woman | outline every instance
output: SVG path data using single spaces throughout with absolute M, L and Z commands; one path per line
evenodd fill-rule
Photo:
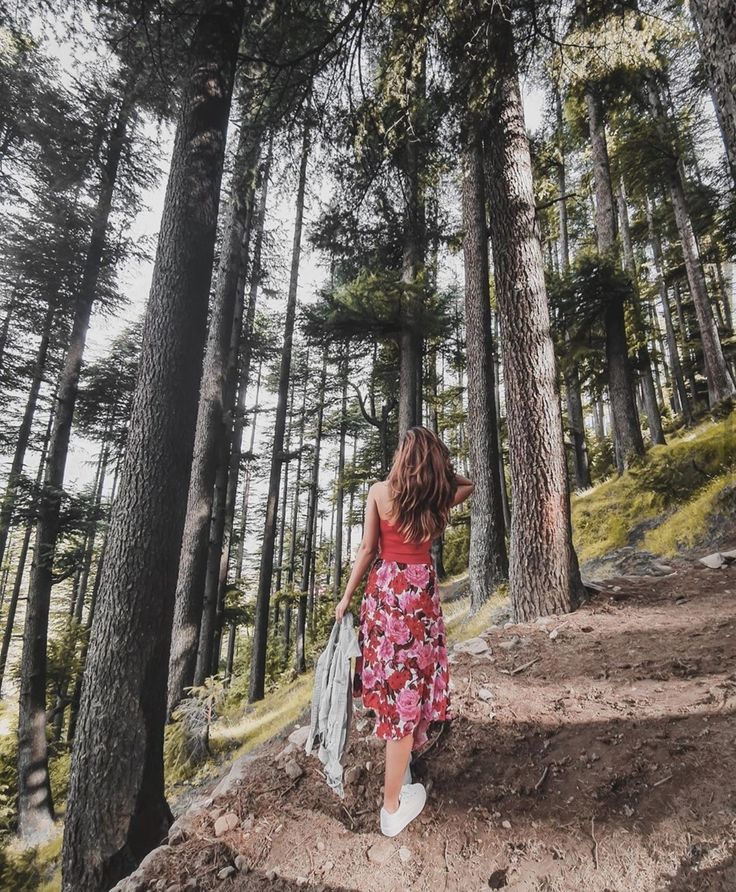
M 360 612 L 359 640 L 362 652 L 360 678 L 364 706 L 376 713 L 375 735 L 386 740 L 384 800 L 380 815 L 381 832 L 394 837 L 423 810 L 427 794 L 422 784 L 412 783 L 409 765 L 412 752 L 426 745 L 429 722 L 449 719 L 448 668 L 444 626 L 436 577 L 430 553 L 431 541 L 443 533 L 451 507 L 467 499 L 474 489 L 471 481 L 454 473 L 447 448 L 435 433 L 423 427 L 412 427 L 402 437 L 386 482 L 375 483 L 368 492 L 363 538 L 343 597 L 336 607 L 336 620 L 340 622 L 364 573 L 371 567 Z

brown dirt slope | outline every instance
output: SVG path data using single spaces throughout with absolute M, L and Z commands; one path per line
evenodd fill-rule
M 697 890 L 736 890 L 736 565 L 711 571 L 690 560 L 673 560 L 674 575 L 610 578 L 589 603 L 572 615 L 489 630 L 482 636 L 490 648 L 477 654 L 453 652 L 453 705 L 456 718 L 419 761 L 415 774 L 429 786 L 428 806 L 418 821 L 393 841 L 378 833 L 377 820 L 382 774 L 382 750 L 371 741 L 368 719 L 358 716 L 346 762 L 353 778 L 342 801 L 325 786 L 317 759 L 285 748 L 285 739 L 274 740 L 244 767 L 243 776 L 225 795 L 200 802 L 143 871 L 136 889 L 265 890 L 477 890 L 493 888 L 598 892 L 693 892 Z

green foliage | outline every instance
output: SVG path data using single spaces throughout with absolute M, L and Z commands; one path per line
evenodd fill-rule
M 444 541 L 443 560 L 446 572 L 451 577 L 467 571 L 469 555 L 470 527 L 467 522 L 458 522 L 450 525 L 445 532 Z
M 209 743 L 210 730 L 218 715 L 219 708 L 225 698 L 225 689 L 222 680 L 216 676 L 205 680 L 203 685 L 187 689 L 187 696 L 174 711 L 173 720 L 166 728 L 164 747 L 164 754 L 167 782 L 184 780 L 192 776 L 200 765 L 210 756 Z
M 58 872 L 59 861 L 61 853 L 62 837 L 60 832 L 53 840 L 38 848 L 20 849 L 10 846 L 0 849 L 0 889 L 16 892 L 55 892 L 60 888 Z
M 652 447 L 641 464 L 572 498 L 572 514 L 574 539 L 581 561 L 593 559 L 630 543 L 637 529 L 644 530 L 644 525 L 665 526 L 669 517 L 688 503 L 692 503 L 688 511 L 693 528 L 689 533 L 694 537 L 701 535 L 709 507 L 728 478 L 733 479 L 736 450 L 736 420 L 733 414 L 721 422 L 704 424 L 696 430 L 672 436 L 668 445 Z M 671 549 L 680 534 L 680 521 L 672 521 L 672 525 L 663 532 L 659 543 L 661 547 Z M 658 543 L 656 534 L 648 530 L 644 541 L 653 547 Z

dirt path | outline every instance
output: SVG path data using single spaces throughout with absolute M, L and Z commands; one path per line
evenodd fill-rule
M 203 803 L 145 870 L 137 889 L 294 890 L 476 890 L 496 888 L 598 892 L 686 892 L 736 889 L 736 567 L 710 571 L 686 560 L 675 560 L 673 576 L 610 579 L 589 604 L 570 616 L 488 630 L 483 637 L 489 648 L 478 655 L 455 650 L 452 664 L 454 721 L 420 761 L 415 772 L 429 788 L 428 806 L 418 821 L 393 841 L 377 833 L 377 815 L 382 777 L 382 749 L 371 741 L 367 719 L 358 717 L 346 763 L 355 776 L 342 802 L 327 789 L 317 761 L 298 750 L 277 758 L 287 741 L 274 741 L 243 769 L 243 778 L 222 797 Z

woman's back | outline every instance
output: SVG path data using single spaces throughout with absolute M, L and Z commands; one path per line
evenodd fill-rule
M 431 563 L 431 555 L 430 551 L 431 539 L 427 539 L 423 542 L 408 542 L 394 525 L 379 514 L 379 555 L 385 561 L 392 561 L 409 564 Z

